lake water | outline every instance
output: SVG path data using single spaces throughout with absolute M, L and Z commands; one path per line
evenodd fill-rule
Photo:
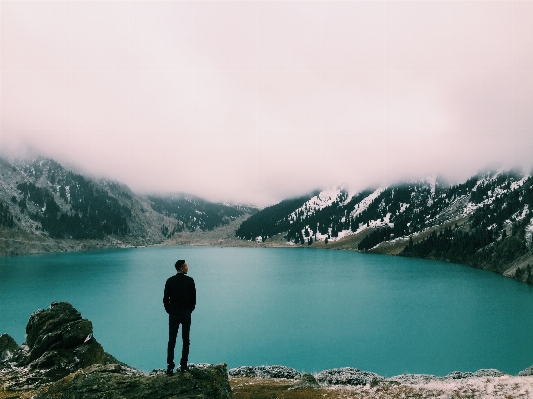
M 166 367 L 167 316 L 161 303 L 165 280 L 174 273 L 173 265 L 176 259 L 187 259 L 190 274 L 196 281 L 198 302 L 192 321 L 190 363 L 227 363 L 229 368 L 245 365 L 284 365 L 308 372 L 347 366 L 391 376 L 406 372 L 444 375 L 452 371 L 475 371 L 482 368 L 495 368 L 513 375 L 533 364 L 533 287 L 484 271 L 442 262 L 340 251 L 308 249 L 269 249 L 194 247 L 155 247 L 150 248 L 95 251 L 0 258 L 0 333 L 9 333 L 19 344 L 23 343 L 27 319 L 35 310 L 48 307 L 52 301 L 68 301 L 93 323 L 95 337 L 107 351 L 122 361 L 145 371 Z M 176 351 L 179 360 L 180 346 Z

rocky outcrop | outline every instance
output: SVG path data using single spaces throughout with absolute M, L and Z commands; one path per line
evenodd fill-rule
M 526 369 L 520 372 L 519 372 L 518 376 L 533 376 L 533 365 Z
M 96 364 L 106 364 L 108 357 L 105 353 L 103 348 L 93 336 L 92 322 L 82 318 L 80 313 L 70 304 L 66 302 L 53 302 L 48 309 L 37 311 L 31 315 L 26 327 L 26 342 L 3 359 L 3 366 L 0 371 L 4 386 L 10 389 L 22 389 L 39 386 L 43 384 L 55 381 L 79 369 Z
M 0 391 L 37 390 L 35 399 L 54 398 L 76 399 L 93 398 L 123 399 L 134 398 L 175 398 L 202 398 L 225 399 L 231 398 L 231 392 L 226 365 L 189 365 L 191 371 L 168 377 L 163 369 L 147 374 L 139 371 L 122 363 L 106 352 L 93 336 L 92 322 L 82 318 L 80 313 L 67 302 L 53 302 L 47 310 L 39 310 L 31 315 L 26 328 L 26 342 L 19 347 L 10 335 L 4 334 L 0 336 Z
M 191 365 L 189 372 L 175 374 L 171 377 L 166 376 L 163 370 L 147 375 L 125 366 L 115 365 L 95 365 L 83 370 L 78 371 L 48 386 L 41 388 L 33 399 L 104 399 L 135 399 L 139 398 L 162 399 L 199 398 L 230 399 L 232 394 L 227 375 L 226 365 Z
M 267 378 L 273 378 L 296 379 L 300 378 L 301 374 L 296 370 L 292 368 L 284 366 L 278 365 L 271 366 L 244 366 L 236 368 L 229 370 L 229 375 L 232 377 L 244 377 Z
M 82 318 L 80 313 L 70 304 L 66 302 L 53 302 L 47 310 L 39 310 L 31 315 L 26 327 L 26 342 L 14 356 L 15 361 L 21 366 L 29 365 L 33 369 L 48 369 L 52 368 L 73 371 L 94 364 L 105 364 L 105 356 L 103 348 L 93 337 L 93 329 L 91 321 Z
M 1 335 L 0 336 L 0 362 L 2 362 L 12 357 L 14 352 L 18 349 L 18 345 L 17 344 L 13 338 L 7 334 L 3 334 Z
M 364 386 L 368 384 L 372 386 L 376 385 L 384 381 L 385 379 L 377 374 L 370 372 L 360 370 L 356 368 L 344 367 L 345 368 L 340 368 L 322 371 L 316 375 L 316 380 L 323 385 L 347 385 L 356 386 L 360 385 Z

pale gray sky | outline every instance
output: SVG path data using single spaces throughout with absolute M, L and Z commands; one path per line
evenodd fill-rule
M 532 1 L 492 1 L 18 1 L 1 1 L 0 153 L 17 155 L 31 150 L 96 175 L 119 180 L 138 192 L 186 192 L 217 201 L 234 201 L 265 205 L 318 188 L 328 188 L 342 183 L 352 189 L 437 174 L 458 182 L 487 167 L 524 167 L 529 172 L 533 159 L 533 7 Z

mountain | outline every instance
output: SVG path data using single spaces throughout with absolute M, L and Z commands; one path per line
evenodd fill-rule
M 39 158 L 31 161 L 0 159 L 0 254 L 30 253 L 104 247 L 151 245 L 171 240 L 181 233 L 213 231 L 257 211 L 255 207 L 214 203 L 190 195 L 146 196 L 135 194 L 126 185 L 103 179 L 93 179 L 71 171 L 51 159 Z
M 518 280 L 533 283 L 533 177 L 517 171 L 488 171 L 477 175 L 458 185 L 450 185 L 438 177 L 352 192 L 339 187 L 286 200 L 261 210 L 251 206 L 214 203 L 187 194 L 165 195 L 142 195 L 134 193 L 126 185 L 104 179 L 93 179 L 68 169 L 51 159 L 40 158 L 30 161 L 0 159 L 0 255 L 162 244 L 226 245 L 241 246 L 298 246 L 343 249 L 445 260 L 493 271 Z
M 458 185 L 449 185 L 441 179 L 434 178 L 370 189 L 353 193 L 341 188 L 313 193 L 296 199 L 288 200 L 262 210 L 243 222 L 236 233 L 242 239 L 266 242 L 283 236 L 290 244 L 353 250 L 436 259 L 465 264 L 499 273 L 518 280 L 533 283 L 532 273 L 533 257 L 532 247 L 533 225 L 533 176 L 511 171 L 490 171 L 477 175 Z

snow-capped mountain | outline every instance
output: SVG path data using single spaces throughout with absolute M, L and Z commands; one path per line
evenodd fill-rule
M 494 271 L 533 284 L 533 177 L 514 171 L 487 172 L 473 177 L 459 185 L 448 185 L 437 177 L 354 192 L 338 187 L 283 201 L 259 211 L 254 207 L 212 203 L 190 195 L 158 196 L 137 195 L 120 183 L 87 177 L 67 169 L 51 159 L 39 158 L 30 162 L 0 160 L 0 254 L 29 253 L 105 247 L 149 245 L 165 242 L 172 244 L 197 243 L 200 236 L 203 244 L 217 244 L 226 241 L 234 245 L 253 243 L 347 249 L 448 260 Z M 221 236 L 201 235 L 217 228 Z
M 376 188 L 355 193 L 339 188 L 313 193 L 305 197 L 284 201 L 257 213 L 242 223 L 236 234 L 243 239 L 266 242 L 273 237 L 283 235 L 290 244 L 320 247 L 340 248 L 441 259 L 491 270 L 525 281 L 533 282 L 531 275 L 533 230 L 533 177 L 514 171 L 492 171 L 475 176 L 460 185 L 447 185 L 444 181 L 434 178 Z

